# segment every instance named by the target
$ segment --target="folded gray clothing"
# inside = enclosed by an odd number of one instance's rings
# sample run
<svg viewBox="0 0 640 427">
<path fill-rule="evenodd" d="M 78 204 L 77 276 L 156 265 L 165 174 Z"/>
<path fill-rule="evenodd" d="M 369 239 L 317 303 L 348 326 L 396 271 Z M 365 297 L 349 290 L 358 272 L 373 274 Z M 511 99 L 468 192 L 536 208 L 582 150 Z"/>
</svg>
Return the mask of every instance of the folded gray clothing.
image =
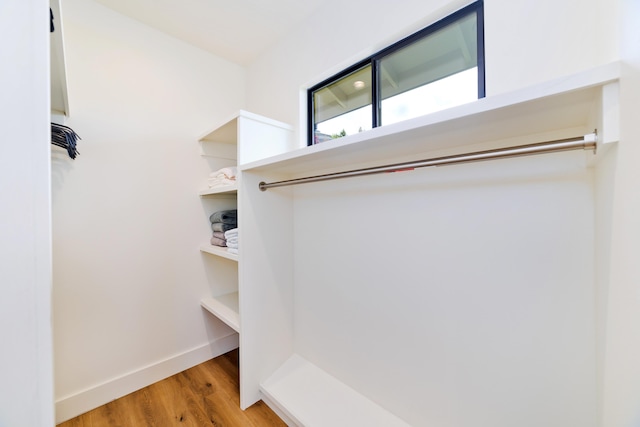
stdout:
<svg viewBox="0 0 640 427">
<path fill-rule="evenodd" d="M 210 223 L 237 224 L 237 210 L 221 210 L 223 211 L 218 211 L 214 213 L 210 216 Z"/>
<path fill-rule="evenodd" d="M 219 222 L 214 222 L 216 223 L 212 223 L 212 230 L 215 232 L 223 232 L 236 228 L 236 224 L 226 224 Z"/>
<path fill-rule="evenodd" d="M 222 239 L 220 239 L 216 237 L 212 237 L 211 240 L 211 244 L 217 246 L 226 247 L 226 241 Z"/>
<path fill-rule="evenodd" d="M 225 236 L 223 232 L 215 231 L 213 233 L 213 237 L 214 237 L 221 240 L 226 240 Z"/>
</svg>

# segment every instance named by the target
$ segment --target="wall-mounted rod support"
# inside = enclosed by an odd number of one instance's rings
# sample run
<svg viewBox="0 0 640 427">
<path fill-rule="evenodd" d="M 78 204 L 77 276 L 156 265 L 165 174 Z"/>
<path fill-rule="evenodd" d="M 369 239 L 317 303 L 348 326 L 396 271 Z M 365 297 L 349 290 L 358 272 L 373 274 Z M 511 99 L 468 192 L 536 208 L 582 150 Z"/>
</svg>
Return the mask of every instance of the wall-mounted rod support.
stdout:
<svg viewBox="0 0 640 427">
<path fill-rule="evenodd" d="M 394 164 L 373 167 L 300 178 L 269 183 L 260 182 L 258 188 L 262 191 L 271 188 L 315 182 L 359 176 L 410 170 L 425 167 L 442 166 L 482 161 L 558 152 L 574 150 L 591 150 L 595 153 L 597 146 L 597 133 L 584 135 L 586 136 L 544 142 L 526 145 L 468 153 Z"/>
</svg>

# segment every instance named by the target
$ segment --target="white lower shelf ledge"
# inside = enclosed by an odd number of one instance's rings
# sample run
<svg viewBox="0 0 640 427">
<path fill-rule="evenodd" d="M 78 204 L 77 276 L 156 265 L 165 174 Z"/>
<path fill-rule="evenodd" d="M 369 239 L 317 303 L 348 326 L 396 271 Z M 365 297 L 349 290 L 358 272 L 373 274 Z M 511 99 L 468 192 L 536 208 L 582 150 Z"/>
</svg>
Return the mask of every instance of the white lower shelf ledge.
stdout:
<svg viewBox="0 0 640 427">
<path fill-rule="evenodd" d="M 233 329 L 239 333 L 240 331 L 239 305 L 237 292 L 227 294 L 210 298 L 203 298 L 201 301 L 201 306 Z"/>
<path fill-rule="evenodd" d="M 231 196 L 237 194 L 238 187 L 237 183 L 235 183 L 230 185 L 211 188 L 206 188 L 201 190 L 198 194 L 201 196 L 224 196 L 226 195 Z"/>
<path fill-rule="evenodd" d="M 204 244 L 200 246 L 200 251 L 213 255 L 232 260 L 237 262 L 239 258 L 237 254 L 229 252 L 226 247 L 222 247 L 209 244 Z"/>
<path fill-rule="evenodd" d="M 407 423 L 384 409 L 297 354 L 293 354 L 275 373 L 260 385 L 265 403 L 269 406 L 287 422 L 297 426 L 312 427 L 324 427 L 328 426 L 337 427 L 345 426 L 390 427 L 410 427 Z"/>
</svg>

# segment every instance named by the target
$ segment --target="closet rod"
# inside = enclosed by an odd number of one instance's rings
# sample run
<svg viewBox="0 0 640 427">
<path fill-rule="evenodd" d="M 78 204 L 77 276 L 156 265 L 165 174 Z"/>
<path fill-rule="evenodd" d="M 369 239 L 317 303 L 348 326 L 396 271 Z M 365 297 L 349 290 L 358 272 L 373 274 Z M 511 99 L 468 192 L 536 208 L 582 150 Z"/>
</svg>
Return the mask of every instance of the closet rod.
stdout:
<svg viewBox="0 0 640 427">
<path fill-rule="evenodd" d="M 406 171 L 424 167 L 442 166 L 506 158 L 574 150 L 591 150 L 595 153 L 597 146 L 597 134 L 593 133 L 578 137 L 549 141 L 525 145 L 441 157 L 360 169 L 326 174 L 268 183 L 259 182 L 259 190 L 264 191 L 271 188 L 315 182 L 382 173 Z"/>
</svg>

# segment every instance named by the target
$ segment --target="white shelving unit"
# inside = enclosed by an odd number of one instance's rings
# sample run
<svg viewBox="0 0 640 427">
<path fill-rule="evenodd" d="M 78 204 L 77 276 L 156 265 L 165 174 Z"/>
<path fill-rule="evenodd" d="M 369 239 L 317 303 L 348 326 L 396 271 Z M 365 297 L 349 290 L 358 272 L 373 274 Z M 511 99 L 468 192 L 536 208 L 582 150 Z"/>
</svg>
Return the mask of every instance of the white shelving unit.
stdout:
<svg viewBox="0 0 640 427">
<path fill-rule="evenodd" d="M 227 248 L 213 245 L 208 242 L 200 246 L 200 251 L 206 255 L 203 262 L 210 263 L 210 268 L 223 271 L 217 271 L 210 280 L 211 296 L 206 297 L 201 300 L 201 307 L 210 313 L 237 332 L 240 332 L 240 322 L 238 300 L 238 278 L 237 269 L 238 255 L 228 252 Z M 238 145 L 237 140 L 237 120 L 235 118 L 199 138 L 201 146 L 203 159 L 208 162 L 210 170 L 214 171 L 224 167 L 237 166 Z M 238 185 L 234 184 L 225 187 L 209 188 L 204 188 L 198 192 L 208 216 L 218 210 L 233 209 L 237 207 L 237 195 Z M 234 262 L 220 262 L 223 258 Z"/>
<path fill-rule="evenodd" d="M 286 124 L 244 111 L 240 111 L 230 118 L 203 135 L 199 139 L 202 151 L 202 157 L 208 162 L 212 171 L 250 161 L 256 161 L 266 156 L 279 154 L 290 149 L 292 129 Z M 235 262 L 214 262 L 214 269 L 232 269 L 235 271 L 227 271 L 215 277 L 238 277 L 237 283 L 211 283 L 211 296 L 201 299 L 201 306 L 237 332 L 242 340 L 241 326 L 244 322 L 241 318 L 242 304 L 251 298 L 243 298 L 244 288 L 238 265 L 242 263 L 241 256 L 228 252 L 227 248 L 207 244 L 200 245 L 200 251 L 214 257 L 230 260 Z M 209 215 L 218 210 L 237 208 L 239 213 L 238 225 L 241 229 L 243 222 L 242 207 L 238 199 L 241 192 L 240 185 L 242 177 L 239 171 L 236 179 L 238 184 L 215 188 L 206 188 L 198 192 Z M 245 353 L 241 352 L 241 370 Z M 230 287 L 233 291 L 229 292 Z"/>
<path fill-rule="evenodd" d="M 203 189 L 199 193 L 200 196 L 228 196 L 235 197 L 238 188 L 237 184 L 232 184 L 234 185 L 230 185 L 223 187 Z"/>
<path fill-rule="evenodd" d="M 232 260 L 238 262 L 238 254 L 232 253 L 227 250 L 227 248 L 213 245 L 209 244 L 203 244 L 200 248 L 201 251 L 212 255 Z"/>
<path fill-rule="evenodd" d="M 239 333 L 240 331 L 239 303 L 238 298 L 238 292 L 234 292 L 232 293 L 226 294 L 213 298 L 205 298 L 201 300 L 201 306 L 224 322 L 226 324 Z"/>
<path fill-rule="evenodd" d="M 384 163 L 389 159 L 400 162 L 420 159 L 422 155 L 444 154 L 471 151 L 479 147 L 499 148 L 511 145 L 516 141 L 537 142 L 545 138 L 575 137 L 577 133 L 591 133 L 597 126 L 600 142 L 616 141 L 618 137 L 617 126 L 602 121 L 617 121 L 617 103 L 616 90 L 607 85 L 618 80 L 620 73 L 620 64 L 616 62 L 575 75 L 541 84 L 515 92 L 490 97 L 449 109 L 289 152 L 243 165 L 242 170 L 278 172 L 290 178 Z"/>
<path fill-rule="evenodd" d="M 261 192 L 257 186 L 261 181 L 268 182 L 465 152 L 573 137 L 598 131 L 598 152 L 595 164 L 607 145 L 618 140 L 618 100 L 617 95 L 620 64 L 614 63 L 512 93 L 490 97 L 447 110 L 316 145 L 282 153 L 268 158 L 241 163 L 239 167 L 242 178 L 238 191 L 239 206 L 251 206 L 251 212 L 241 212 L 243 253 L 240 262 L 240 309 L 242 313 L 241 356 L 241 405 L 244 409 L 261 398 L 292 425 L 316 426 L 331 425 L 376 425 L 370 414 L 382 414 L 379 419 L 392 419 L 383 425 L 404 425 L 400 421 L 344 384 L 342 379 L 333 377 L 296 352 L 295 270 L 296 266 L 294 228 L 296 199 L 306 194 L 291 187 L 282 187 Z M 584 155 L 586 164 L 594 155 L 589 153 Z M 338 422 L 348 416 L 349 422 Z"/>
<path fill-rule="evenodd" d="M 53 115 L 69 116 L 69 106 L 67 92 L 67 80 L 65 64 L 65 58 L 63 36 L 63 24 L 59 0 L 50 0 L 50 5 L 54 18 L 53 22 L 55 30 L 50 35 L 50 47 L 51 51 L 50 55 L 51 85 L 51 111 Z"/>
</svg>

